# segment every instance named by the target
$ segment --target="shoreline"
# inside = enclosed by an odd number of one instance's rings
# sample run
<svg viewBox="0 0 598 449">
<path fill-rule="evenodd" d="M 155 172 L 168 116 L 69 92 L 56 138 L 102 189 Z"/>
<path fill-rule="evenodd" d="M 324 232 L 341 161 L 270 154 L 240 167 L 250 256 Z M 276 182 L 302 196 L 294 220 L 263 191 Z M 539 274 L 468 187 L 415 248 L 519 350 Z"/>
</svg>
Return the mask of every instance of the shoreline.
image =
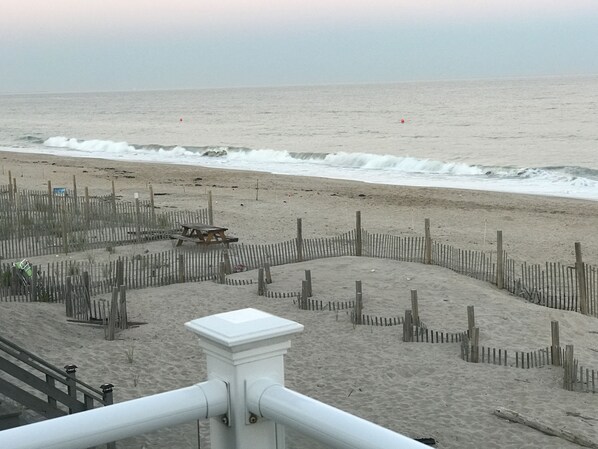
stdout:
<svg viewBox="0 0 598 449">
<path fill-rule="evenodd" d="M 412 174 L 408 173 L 401 175 L 404 183 L 398 184 L 392 181 L 363 179 L 353 179 L 349 176 L 340 177 L 333 173 L 322 172 L 317 175 L 307 176 L 314 178 L 352 182 L 393 187 L 402 187 L 423 188 L 485 192 L 490 193 L 524 195 L 552 198 L 598 202 L 598 195 L 595 191 L 573 194 L 568 190 L 564 192 L 558 192 L 544 193 L 540 187 L 533 188 L 527 187 L 528 191 L 520 192 L 507 184 L 501 184 L 502 187 L 497 187 L 491 183 L 487 184 L 481 180 L 460 185 L 456 182 L 444 182 L 434 177 L 429 178 L 422 183 L 416 178 L 411 178 Z M 42 152 L 34 153 L 24 149 L 20 151 L 16 149 L 8 149 L 0 151 L 20 154 L 45 156 L 59 158 L 99 160 L 112 161 L 112 163 L 153 164 L 168 166 L 168 165 L 185 166 L 208 170 L 239 171 L 247 173 L 264 174 L 270 174 L 276 176 L 288 176 L 305 177 L 305 175 L 293 173 L 280 173 L 270 170 L 253 170 L 245 168 L 212 166 L 197 164 L 197 161 L 186 163 L 180 162 L 145 160 L 132 160 L 128 158 L 121 160 L 114 158 L 103 158 L 93 157 L 83 153 L 78 157 L 67 154 L 63 155 Z M 479 167 L 476 163 L 470 162 L 472 167 Z M 518 170 L 525 172 L 529 168 L 522 168 Z M 373 154 L 371 156 L 383 156 Z M 553 185 L 549 183 L 547 187 Z"/>
</svg>

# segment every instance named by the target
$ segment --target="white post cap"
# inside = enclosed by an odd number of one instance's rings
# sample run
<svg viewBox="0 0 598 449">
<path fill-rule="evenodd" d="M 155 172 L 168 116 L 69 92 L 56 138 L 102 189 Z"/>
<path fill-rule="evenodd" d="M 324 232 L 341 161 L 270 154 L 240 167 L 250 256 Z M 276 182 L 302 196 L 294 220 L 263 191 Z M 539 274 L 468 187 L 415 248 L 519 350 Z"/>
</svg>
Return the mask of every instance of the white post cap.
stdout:
<svg viewBox="0 0 598 449">
<path fill-rule="evenodd" d="M 187 322 L 185 326 L 200 337 L 200 339 L 230 350 L 244 346 L 250 345 L 255 347 L 266 341 L 271 342 L 280 340 L 280 337 L 286 337 L 303 331 L 304 326 L 296 322 L 275 316 L 253 308 L 248 308 L 239 310 L 212 315 Z"/>
</svg>

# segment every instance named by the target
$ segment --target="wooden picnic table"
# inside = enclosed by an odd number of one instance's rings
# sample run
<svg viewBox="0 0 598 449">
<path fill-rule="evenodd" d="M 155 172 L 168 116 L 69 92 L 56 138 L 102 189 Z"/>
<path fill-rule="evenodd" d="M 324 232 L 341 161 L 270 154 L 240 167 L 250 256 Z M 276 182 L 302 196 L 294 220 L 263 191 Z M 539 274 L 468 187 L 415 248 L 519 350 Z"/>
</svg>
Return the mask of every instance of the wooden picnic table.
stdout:
<svg viewBox="0 0 598 449">
<path fill-rule="evenodd" d="M 232 237 L 225 234 L 228 228 L 220 227 L 199 223 L 187 223 L 185 224 L 181 224 L 182 230 L 181 234 L 171 234 L 171 237 L 177 240 L 176 246 L 180 246 L 185 241 L 189 241 L 194 243 L 207 245 L 217 243 L 221 243 L 226 244 L 238 241 L 238 237 Z"/>
</svg>

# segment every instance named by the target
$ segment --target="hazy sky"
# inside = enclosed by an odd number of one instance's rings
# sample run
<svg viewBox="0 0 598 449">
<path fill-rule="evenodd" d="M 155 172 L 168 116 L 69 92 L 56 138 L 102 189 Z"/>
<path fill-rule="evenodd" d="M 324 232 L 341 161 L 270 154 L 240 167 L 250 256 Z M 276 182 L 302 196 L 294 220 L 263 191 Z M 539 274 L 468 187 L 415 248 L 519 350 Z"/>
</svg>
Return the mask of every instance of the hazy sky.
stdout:
<svg viewBox="0 0 598 449">
<path fill-rule="evenodd" d="M 0 0 L 0 93 L 190 88 L 348 83 L 369 83 L 448 79 L 510 77 L 581 74 L 598 74 L 598 0 L 217 0 Z"/>
</svg>

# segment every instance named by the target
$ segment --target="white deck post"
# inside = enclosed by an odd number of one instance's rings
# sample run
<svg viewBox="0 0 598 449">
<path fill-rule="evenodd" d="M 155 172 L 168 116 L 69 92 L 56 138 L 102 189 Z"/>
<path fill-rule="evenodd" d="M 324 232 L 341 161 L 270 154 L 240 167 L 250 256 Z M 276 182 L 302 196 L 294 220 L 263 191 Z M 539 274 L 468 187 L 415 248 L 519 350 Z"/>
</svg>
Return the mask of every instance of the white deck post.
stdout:
<svg viewBox="0 0 598 449">
<path fill-rule="evenodd" d="M 229 413 L 227 419 L 211 418 L 210 423 L 210 436 L 212 449 L 284 449 L 284 434 L 282 426 L 277 426 L 273 421 L 261 418 L 249 413 L 246 407 L 246 388 L 260 378 L 267 378 L 280 385 L 284 385 L 284 366 L 283 357 L 290 345 L 290 336 L 304 330 L 301 324 L 254 309 L 249 308 L 205 317 L 188 322 L 184 325 L 199 336 L 199 344 L 206 354 L 208 379 L 218 379 L 228 383 L 230 402 Z"/>
</svg>

